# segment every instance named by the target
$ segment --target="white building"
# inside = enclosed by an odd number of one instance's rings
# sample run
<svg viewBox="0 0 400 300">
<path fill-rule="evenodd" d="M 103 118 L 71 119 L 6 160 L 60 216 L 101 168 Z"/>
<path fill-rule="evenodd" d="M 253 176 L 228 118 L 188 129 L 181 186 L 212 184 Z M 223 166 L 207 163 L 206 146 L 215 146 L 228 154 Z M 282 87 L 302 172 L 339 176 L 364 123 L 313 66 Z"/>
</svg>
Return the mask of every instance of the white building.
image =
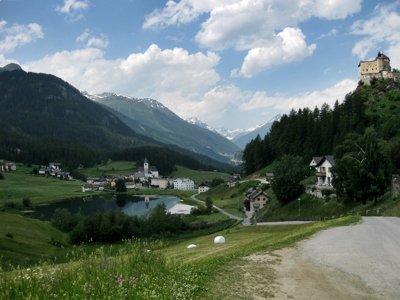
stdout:
<svg viewBox="0 0 400 300">
<path fill-rule="evenodd" d="M 151 178 L 151 186 L 154 187 L 158 187 L 160 189 L 167 189 L 168 187 L 173 185 L 173 181 L 172 179 L 162 178 Z"/>
<path fill-rule="evenodd" d="M 178 178 L 173 181 L 174 189 L 181 190 L 194 190 L 194 181 L 188 178 Z"/>
<path fill-rule="evenodd" d="M 154 166 L 150 166 L 148 161 L 147 158 L 145 158 L 143 167 L 140 167 L 138 171 L 134 174 L 134 178 L 137 178 L 143 180 L 150 178 L 159 178 L 159 173 L 156 167 Z"/>
<path fill-rule="evenodd" d="M 331 171 L 331 170 L 334 165 L 334 161 L 333 156 L 327 155 L 328 156 L 317 157 L 313 157 L 312 161 L 310 163 L 310 167 L 314 167 L 316 171 L 317 180 L 317 184 L 316 185 L 320 187 L 332 187 L 332 181 L 333 175 Z"/>
<path fill-rule="evenodd" d="M 207 184 L 203 183 L 201 184 L 200 184 L 198 188 L 198 192 L 199 194 L 202 193 L 207 192 L 210 188 Z"/>
</svg>

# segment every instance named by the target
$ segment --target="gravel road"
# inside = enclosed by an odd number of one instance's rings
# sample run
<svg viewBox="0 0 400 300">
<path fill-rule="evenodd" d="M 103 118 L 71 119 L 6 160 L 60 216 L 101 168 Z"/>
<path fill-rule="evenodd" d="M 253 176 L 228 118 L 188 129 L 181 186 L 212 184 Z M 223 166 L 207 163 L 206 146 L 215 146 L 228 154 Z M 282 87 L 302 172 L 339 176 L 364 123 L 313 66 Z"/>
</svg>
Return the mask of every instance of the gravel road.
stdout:
<svg viewBox="0 0 400 300">
<path fill-rule="evenodd" d="M 333 269 L 360 279 L 369 288 L 376 293 L 379 298 L 388 299 L 400 299 L 400 218 L 382 217 L 364 217 L 360 224 L 344 227 L 335 228 L 320 232 L 310 239 L 300 243 L 296 253 L 296 257 L 312 262 L 313 264 Z"/>
</svg>

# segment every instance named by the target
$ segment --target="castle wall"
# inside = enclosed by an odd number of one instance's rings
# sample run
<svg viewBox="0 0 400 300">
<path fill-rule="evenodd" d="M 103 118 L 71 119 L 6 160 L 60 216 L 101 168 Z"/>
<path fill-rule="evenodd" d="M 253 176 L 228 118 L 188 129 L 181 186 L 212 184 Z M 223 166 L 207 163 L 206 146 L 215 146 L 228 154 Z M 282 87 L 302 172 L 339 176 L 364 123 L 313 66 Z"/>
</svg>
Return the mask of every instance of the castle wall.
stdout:
<svg viewBox="0 0 400 300">
<path fill-rule="evenodd" d="M 380 57 L 381 53 L 379 53 L 377 58 L 372 61 L 361 61 L 359 64 L 359 79 L 366 84 L 370 84 L 371 80 L 374 78 L 378 78 L 400 80 L 400 74 L 391 72 L 390 60 L 386 56 Z"/>
</svg>

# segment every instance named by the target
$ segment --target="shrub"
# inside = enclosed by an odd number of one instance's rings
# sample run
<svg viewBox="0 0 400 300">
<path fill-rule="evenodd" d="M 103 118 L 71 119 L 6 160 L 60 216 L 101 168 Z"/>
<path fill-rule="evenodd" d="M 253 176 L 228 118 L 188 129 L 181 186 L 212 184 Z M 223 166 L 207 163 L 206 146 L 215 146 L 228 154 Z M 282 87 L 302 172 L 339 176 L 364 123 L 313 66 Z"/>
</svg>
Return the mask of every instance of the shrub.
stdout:
<svg viewBox="0 0 400 300">
<path fill-rule="evenodd" d="M 0 180 L 4 180 L 5 178 L 2 172 L 0 172 Z"/>
<path fill-rule="evenodd" d="M 11 233 L 7 233 L 4 235 L 8 238 L 13 239 L 14 237 Z"/>
<path fill-rule="evenodd" d="M 115 186 L 116 192 L 126 192 L 127 190 L 125 182 L 123 179 L 118 179 Z"/>
<path fill-rule="evenodd" d="M 23 198 L 22 201 L 22 205 L 25 207 L 30 207 L 31 205 L 31 200 L 28 198 Z"/>
<path fill-rule="evenodd" d="M 205 201 L 206 206 L 209 211 L 211 211 L 213 206 L 213 202 L 211 198 L 209 197 L 207 197 Z"/>
</svg>

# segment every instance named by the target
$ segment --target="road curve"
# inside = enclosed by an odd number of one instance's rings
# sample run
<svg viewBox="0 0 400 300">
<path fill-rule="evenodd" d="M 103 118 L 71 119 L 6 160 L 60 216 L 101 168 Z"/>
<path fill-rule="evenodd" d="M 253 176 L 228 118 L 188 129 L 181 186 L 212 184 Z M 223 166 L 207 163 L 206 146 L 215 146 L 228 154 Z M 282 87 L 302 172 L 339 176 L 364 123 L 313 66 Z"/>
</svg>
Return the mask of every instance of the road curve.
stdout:
<svg viewBox="0 0 400 300">
<path fill-rule="evenodd" d="M 306 259 L 317 265 L 333 268 L 339 271 L 358 277 L 371 289 L 384 299 L 400 299 L 400 218 L 388 217 L 364 217 L 361 223 L 350 226 L 335 228 L 320 232 L 310 239 L 300 243 L 297 254 L 301 257 Z"/>
<path fill-rule="evenodd" d="M 213 208 L 217 209 L 218 211 L 232 219 L 242 221 L 245 219 L 240 217 L 239 217 L 232 214 L 214 205 L 213 204 Z M 191 199 L 195 201 L 204 205 L 205 205 L 205 201 L 204 201 L 197 199 L 196 194 L 195 194 L 191 196 Z"/>
</svg>

